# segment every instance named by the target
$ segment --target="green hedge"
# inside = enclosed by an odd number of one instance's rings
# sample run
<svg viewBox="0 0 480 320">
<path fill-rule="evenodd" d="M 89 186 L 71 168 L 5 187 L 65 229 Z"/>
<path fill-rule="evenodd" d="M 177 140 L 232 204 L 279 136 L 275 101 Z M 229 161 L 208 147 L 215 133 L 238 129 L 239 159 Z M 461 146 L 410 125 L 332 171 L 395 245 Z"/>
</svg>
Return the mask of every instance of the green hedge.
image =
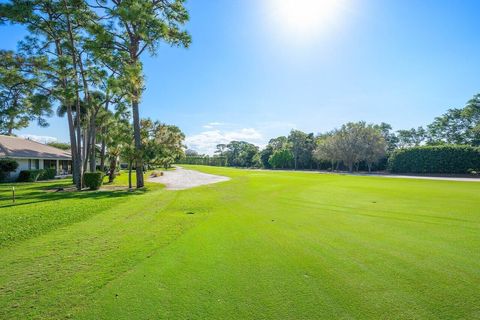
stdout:
<svg viewBox="0 0 480 320">
<path fill-rule="evenodd" d="M 54 179 L 56 175 L 56 170 L 51 168 L 50 168 L 45 169 L 29 170 L 24 170 L 20 171 L 19 176 L 17 180 L 20 182 L 33 182 L 41 180 L 47 180 Z"/>
<path fill-rule="evenodd" d="M 463 174 L 468 173 L 472 170 L 480 171 L 480 148 L 461 145 L 445 145 L 441 146 L 424 146 L 398 150 L 391 155 L 388 161 L 388 168 L 390 172 L 397 173 L 434 173 L 457 174 Z"/>
<path fill-rule="evenodd" d="M 54 179 L 56 175 L 56 169 L 50 168 L 46 169 L 43 169 L 43 171 L 39 179 L 40 180 L 47 180 Z"/>
<path fill-rule="evenodd" d="M 24 170 L 20 171 L 18 178 L 18 181 L 21 182 L 34 182 L 42 179 L 40 179 L 44 172 L 43 168 L 39 170 Z"/>
<path fill-rule="evenodd" d="M 183 158 L 176 161 L 175 163 L 178 164 L 187 164 L 198 165 L 219 166 L 227 166 L 227 158 L 223 156 L 211 156 L 205 155 L 207 156 L 187 156 Z"/>
<path fill-rule="evenodd" d="M 102 184 L 103 182 L 104 173 L 102 172 L 86 172 L 88 173 L 84 173 L 84 182 L 85 186 L 92 190 L 98 190 Z"/>
</svg>

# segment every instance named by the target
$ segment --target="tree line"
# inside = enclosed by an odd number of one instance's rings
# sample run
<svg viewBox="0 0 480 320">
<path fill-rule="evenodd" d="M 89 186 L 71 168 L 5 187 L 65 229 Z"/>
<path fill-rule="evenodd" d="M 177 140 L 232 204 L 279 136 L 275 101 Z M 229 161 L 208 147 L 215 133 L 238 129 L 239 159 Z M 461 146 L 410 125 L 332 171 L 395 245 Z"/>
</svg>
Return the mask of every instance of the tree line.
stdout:
<svg viewBox="0 0 480 320">
<path fill-rule="evenodd" d="M 297 130 L 291 130 L 288 136 L 282 136 L 271 139 L 263 149 L 244 141 L 233 141 L 227 144 L 218 144 L 214 156 L 200 155 L 192 150 L 187 150 L 183 163 L 246 167 L 282 169 L 321 169 L 354 171 L 355 170 L 386 170 L 388 159 L 397 151 L 422 146 L 439 146 L 462 145 L 480 147 L 480 93 L 467 102 L 464 107 L 448 109 L 446 113 L 437 117 L 425 128 L 421 127 L 404 130 L 393 131 L 392 126 L 386 123 L 374 124 L 369 124 L 365 122 L 351 122 L 331 131 L 319 134 L 307 133 Z"/>
<path fill-rule="evenodd" d="M 143 170 L 145 161 L 152 158 L 152 148 L 147 146 L 152 140 L 161 143 L 174 137 L 179 139 L 182 135 L 178 128 L 140 119 L 139 113 L 140 103 L 145 87 L 141 57 L 147 53 L 155 55 L 159 46 L 163 44 L 176 47 L 188 47 L 192 39 L 184 27 L 190 16 L 184 6 L 184 0 L 110 0 L 89 1 L 79 0 L 13 0 L 0 4 L 0 25 L 14 24 L 24 26 L 30 33 L 19 43 L 17 52 L 0 50 L 0 132 L 11 135 L 14 131 L 28 126 L 31 121 L 35 121 L 41 126 L 48 126 L 47 118 L 56 111 L 58 115 L 66 118 L 69 130 L 69 142 L 73 163 L 73 179 L 78 189 L 82 188 L 84 172 L 96 170 L 96 161 L 99 156 L 102 168 L 115 154 L 122 155 L 136 168 L 136 188 L 144 187 Z M 172 153 L 163 159 L 175 157 Z"/>
</svg>

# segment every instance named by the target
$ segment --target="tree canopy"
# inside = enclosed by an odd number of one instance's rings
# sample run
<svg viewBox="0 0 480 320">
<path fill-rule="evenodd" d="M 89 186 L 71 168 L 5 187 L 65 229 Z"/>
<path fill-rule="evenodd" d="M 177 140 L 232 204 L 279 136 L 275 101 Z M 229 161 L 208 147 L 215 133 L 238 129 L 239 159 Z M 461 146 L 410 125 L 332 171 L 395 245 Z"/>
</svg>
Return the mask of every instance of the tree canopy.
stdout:
<svg viewBox="0 0 480 320">
<path fill-rule="evenodd" d="M 132 122 L 137 176 L 137 187 L 143 187 L 143 164 L 145 149 L 142 142 L 139 113 L 139 105 L 144 87 L 141 56 L 145 52 L 155 55 L 160 44 L 188 47 L 192 39 L 183 27 L 189 18 L 183 0 L 117 0 L 113 1 L 101 0 L 92 2 L 80 0 L 12 0 L 0 4 L 0 24 L 20 24 L 28 29 L 29 35 L 19 43 L 18 53 L 0 52 L 0 132 L 11 134 L 15 130 L 28 126 L 31 121 L 37 121 L 38 125 L 47 126 L 46 118 L 52 114 L 52 106 L 56 105 L 59 115 L 65 115 L 68 123 L 71 154 L 73 158 L 73 175 L 78 189 L 82 188 L 83 172 L 97 170 L 96 160 L 100 152 L 100 167 L 104 166 L 108 148 L 114 150 L 115 146 L 107 146 L 108 142 L 119 145 L 108 135 L 118 133 L 113 127 L 117 125 L 120 118 Z M 123 113 L 122 117 L 114 116 L 118 112 Z M 100 141 L 101 148 L 96 147 Z"/>
</svg>

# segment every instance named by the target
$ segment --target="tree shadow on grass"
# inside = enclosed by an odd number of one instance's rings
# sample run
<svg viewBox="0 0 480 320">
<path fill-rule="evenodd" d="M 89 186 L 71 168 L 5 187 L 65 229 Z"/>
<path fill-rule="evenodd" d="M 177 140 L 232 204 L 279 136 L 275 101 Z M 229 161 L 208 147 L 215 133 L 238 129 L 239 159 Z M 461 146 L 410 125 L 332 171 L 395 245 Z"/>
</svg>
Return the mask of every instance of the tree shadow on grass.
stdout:
<svg viewBox="0 0 480 320">
<path fill-rule="evenodd" d="M 74 199 L 82 200 L 83 199 L 99 199 L 112 198 L 110 199 L 123 198 L 143 194 L 150 190 L 146 188 L 131 190 L 95 190 L 69 191 L 55 190 L 61 188 L 65 189 L 67 186 L 64 184 L 59 184 L 45 185 L 41 185 L 19 189 L 18 194 L 15 198 L 17 203 L 12 203 L 0 204 L 0 208 L 6 208 L 40 203 L 63 200 Z M 0 193 L 0 200 L 7 201 L 11 200 L 12 198 L 10 191 L 3 193 Z"/>
</svg>

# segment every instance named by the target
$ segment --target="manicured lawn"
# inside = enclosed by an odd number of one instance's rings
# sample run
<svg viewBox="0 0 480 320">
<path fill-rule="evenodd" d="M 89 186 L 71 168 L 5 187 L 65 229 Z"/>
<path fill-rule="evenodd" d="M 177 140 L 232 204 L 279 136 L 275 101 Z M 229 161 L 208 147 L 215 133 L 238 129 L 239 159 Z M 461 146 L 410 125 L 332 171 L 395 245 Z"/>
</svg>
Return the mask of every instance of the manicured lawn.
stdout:
<svg viewBox="0 0 480 320">
<path fill-rule="evenodd" d="M 472 319 L 480 317 L 480 183 L 395 179 L 302 173 L 252 171 L 224 168 L 194 167 L 202 171 L 233 177 L 230 181 L 183 191 L 170 191 L 151 185 L 143 192 L 109 191 L 70 193 L 45 192 L 52 183 L 18 185 L 20 196 L 14 207 L 5 197 L 9 195 L 8 186 L 0 186 L 0 319 L 32 318 L 51 319 L 318 319 L 352 318 L 377 319 Z M 53 184 L 69 184 L 62 180 Z"/>
<path fill-rule="evenodd" d="M 0 184 L 0 248 L 9 244 L 41 235 L 60 227 L 84 220 L 123 202 L 130 193 L 123 191 L 103 191 L 93 192 L 89 191 L 79 192 L 58 191 L 59 187 L 65 190 L 73 188 L 71 178 L 47 182 Z M 128 174 L 121 174 L 113 185 L 128 185 Z M 159 184 L 149 184 L 146 189 L 161 189 Z M 16 202 L 12 202 L 12 186 L 16 191 Z M 135 191 L 140 194 L 145 191 Z"/>
</svg>

